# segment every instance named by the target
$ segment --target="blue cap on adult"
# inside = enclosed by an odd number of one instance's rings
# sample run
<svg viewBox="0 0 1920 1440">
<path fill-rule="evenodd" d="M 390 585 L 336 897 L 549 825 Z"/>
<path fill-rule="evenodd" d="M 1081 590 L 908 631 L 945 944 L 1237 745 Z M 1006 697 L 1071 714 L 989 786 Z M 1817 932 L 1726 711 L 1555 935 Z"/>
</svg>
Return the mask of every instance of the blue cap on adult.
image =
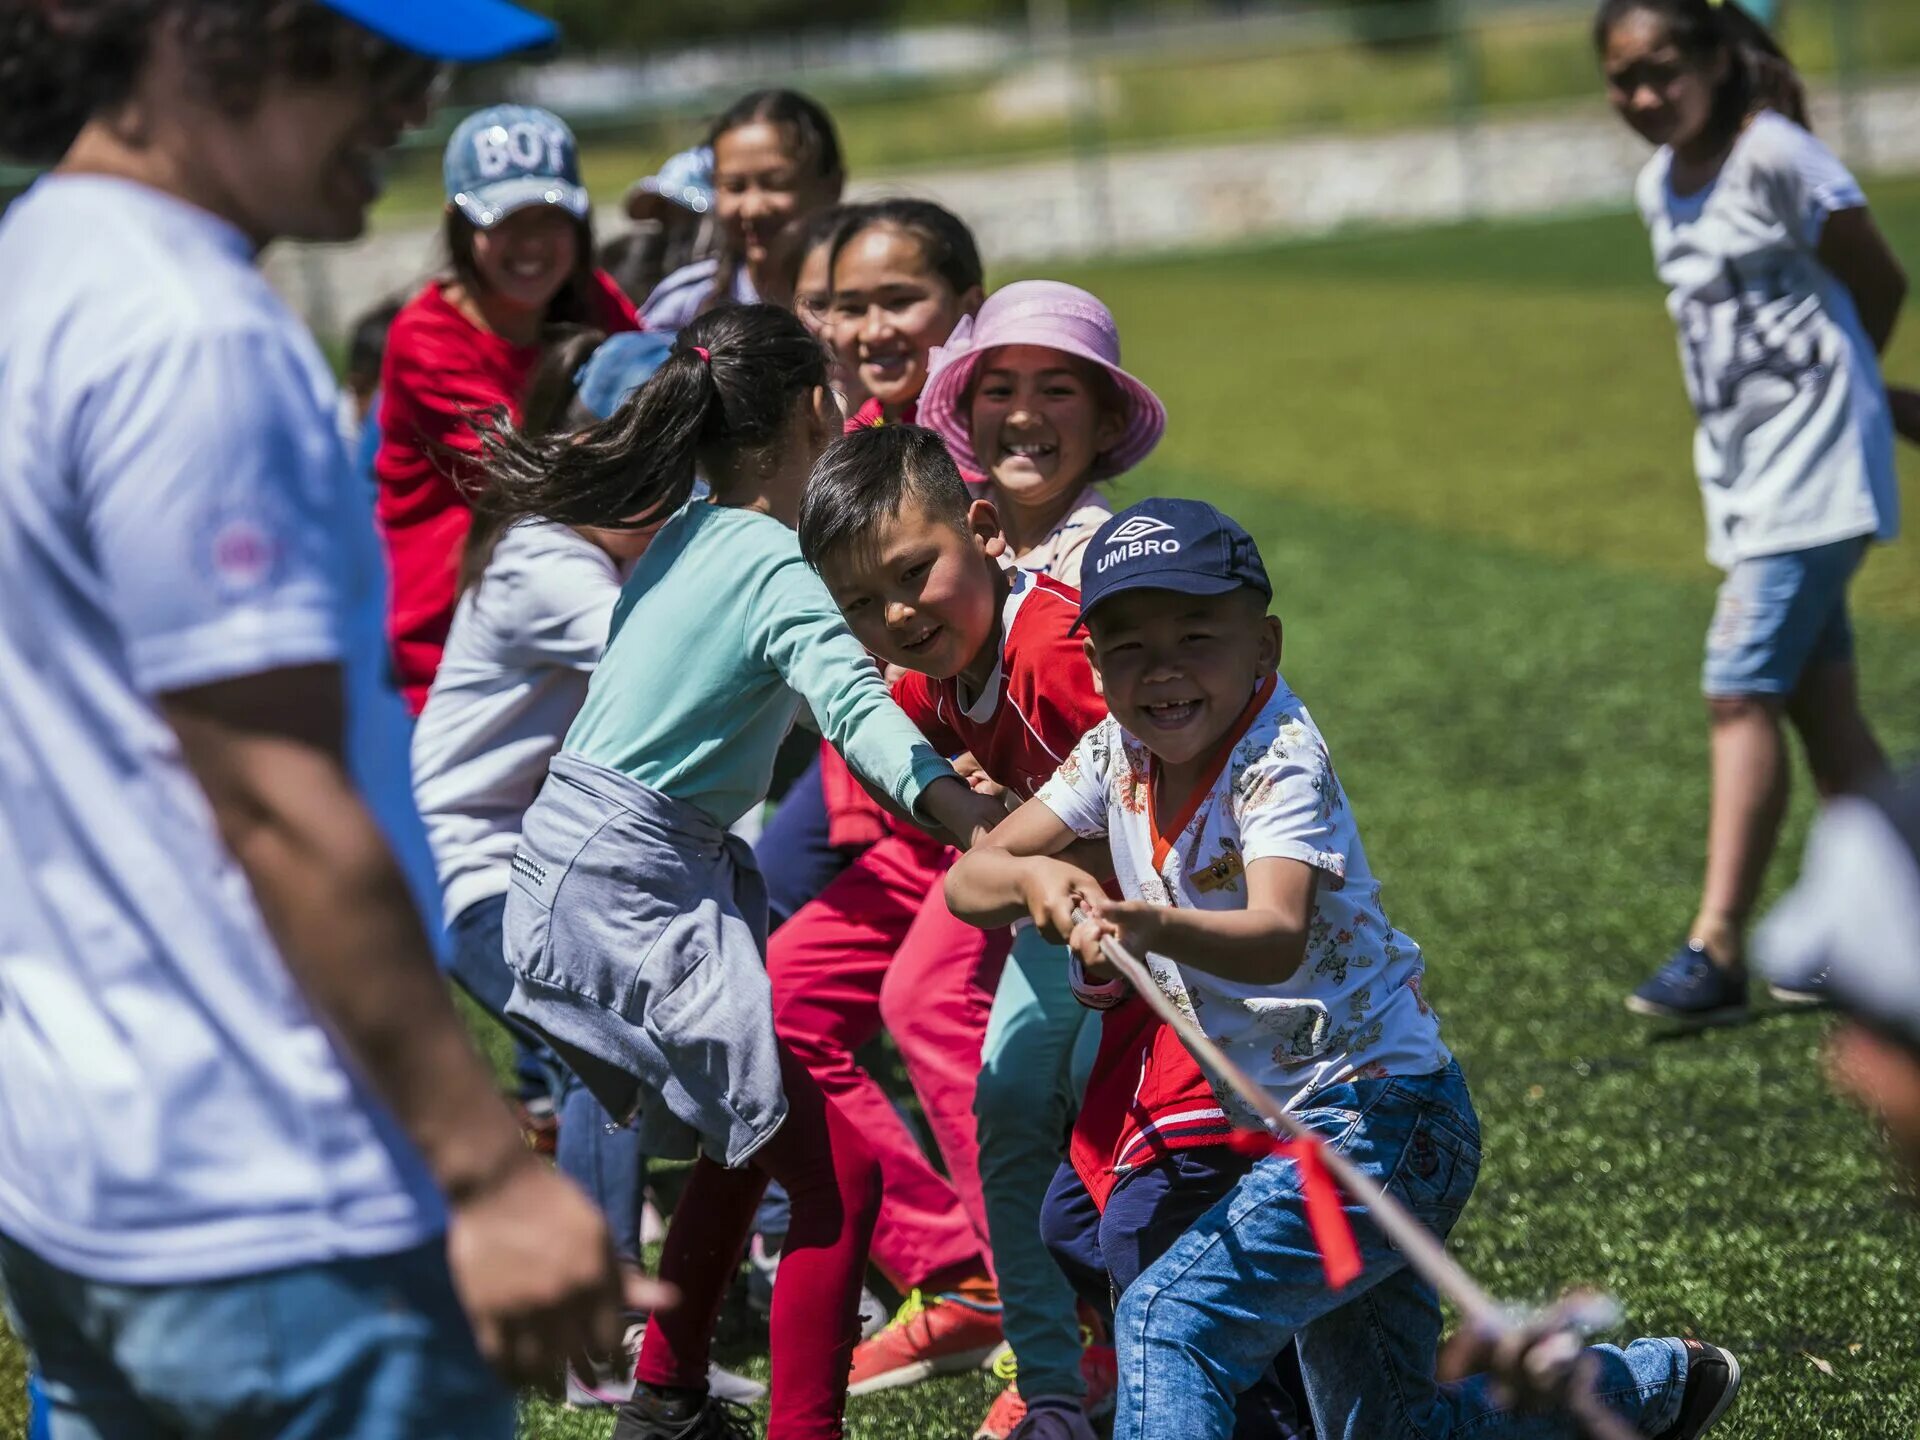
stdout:
<svg viewBox="0 0 1920 1440">
<path fill-rule="evenodd" d="M 488 60 L 553 43 L 559 36 L 555 23 L 506 0 L 320 0 L 323 5 L 374 34 L 420 55 L 448 62 L 465 63 Z"/>
<path fill-rule="evenodd" d="M 1114 515 L 1097 531 L 1082 558 L 1081 606 L 1076 626 L 1099 604 L 1117 594 L 1141 588 L 1197 595 L 1217 595 L 1249 587 L 1271 600 L 1273 591 L 1254 540 L 1242 526 L 1209 503 L 1192 499 L 1148 498 Z"/>
</svg>

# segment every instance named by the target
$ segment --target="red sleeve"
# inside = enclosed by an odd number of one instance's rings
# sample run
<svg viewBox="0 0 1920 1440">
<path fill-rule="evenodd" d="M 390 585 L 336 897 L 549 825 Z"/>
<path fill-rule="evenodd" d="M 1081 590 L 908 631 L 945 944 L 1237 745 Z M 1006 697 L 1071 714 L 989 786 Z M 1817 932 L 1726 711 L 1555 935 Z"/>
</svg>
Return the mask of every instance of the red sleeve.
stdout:
<svg viewBox="0 0 1920 1440">
<path fill-rule="evenodd" d="M 1023 713 L 1032 718 L 1047 748 L 1064 758 L 1084 734 L 1107 716 L 1107 708 L 1094 683 L 1082 636 L 1071 632 L 1079 603 L 1077 590 L 1042 578 L 1037 591 L 1020 607 L 1018 642 L 1013 648 L 1018 668 L 1011 681 Z"/>
<path fill-rule="evenodd" d="M 943 755 L 951 757 L 969 749 L 968 743 L 954 731 L 944 715 L 937 687 L 924 674 L 908 671 L 892 685 L 892 694 L 895 702 L 923 734 L 931 745 Z"/>
<path fill-rule="evenodd" d="M 464 321 L 424 294 L 404 309 L 392 328 L 382 367 L 381 441 L 374 465 L 378 485 L 377 512 L 386 548 L 390 579 L 388 631 L 402 693 L 417 714 L 438 665 L 454 607 L 458 564 L 470 521 L 469 505 L 454 477 L 462 472 L 456 457 L 476 451 L 480 443 L 470 424 L 474 415 L 502 405 L 517 409 L 509 384 L 485 366 L 482 338 Z M 456 324 L 468 333 L 452 333 Z"/>
<path fill-rule="evenodd" d="M 599 300 L 602 313 L 600 328 L 610 335 L 645 328 L 634 303 L 607 271 L 595 269 L 593 277 L 600 290 Z"/>
</svg>

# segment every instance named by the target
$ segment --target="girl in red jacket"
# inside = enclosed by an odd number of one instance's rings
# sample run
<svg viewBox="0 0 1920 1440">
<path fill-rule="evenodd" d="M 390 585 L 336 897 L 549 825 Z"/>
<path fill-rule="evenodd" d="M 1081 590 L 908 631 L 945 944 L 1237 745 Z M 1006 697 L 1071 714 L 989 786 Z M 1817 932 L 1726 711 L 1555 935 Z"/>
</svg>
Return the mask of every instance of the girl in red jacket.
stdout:
<svg viewBox="0 0 1920 1440">
<path fill-rule="evenodd" d="M 401 310 L 392 327 L 382 369 L 381 444 L 376 456 L 377 508 L 390 570 L 389 635 L 401 691 L 417 715 L 438 667 L 456 600 L 458 567 L 471 517 L 464 486 L 479 444 L 472 421 L 501 411 L 517 422 L 523 389 L 541 354 L 540 335 L 548 323 L 576 322 L 610 333 L 638 328 L 634 307 L 605 273 L 594 268 L 588 197 L 579 180 L 575 140 L 564 122 L 544 110 L 498 105 L 469 116 L 451 136 L 444 159 L 450 273 L 432 281 Z"/>
</svg>

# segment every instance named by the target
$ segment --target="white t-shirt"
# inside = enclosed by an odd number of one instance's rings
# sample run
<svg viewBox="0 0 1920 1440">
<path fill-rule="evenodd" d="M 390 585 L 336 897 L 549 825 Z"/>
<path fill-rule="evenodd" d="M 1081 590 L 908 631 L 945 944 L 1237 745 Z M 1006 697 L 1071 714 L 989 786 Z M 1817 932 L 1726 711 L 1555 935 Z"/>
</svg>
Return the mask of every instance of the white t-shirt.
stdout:
<svg viewBox="0 0 1920 1440">
<path fill-rule="evenodd" d="M 129 182 L 93 177 L 43 178 L 0 222 L 0 616 L 0 1229 L 63 1269 L 118 1283 L 183 1283 L 419 1245 L 444 1227 L 443 1209 L 420 1157 L 351 1069 L 294 984 L 154 697 L 212 682 L 306 664 L 346 662 L 349 705 L 369 703 L 378 656 L 349 649 L 356 592 L 374 583 L 377 548 L 333 425 L 334 383 L 314 342 L 258 274 L 246 238 L 208 213 Z"/>
<path fill-rule="evenodd" d="M 1016 560 L 1019 567 L 1047 575 L 1076 589 L 1080 586 L 1081 562 L 1085 551 L 1102 525 L 1112 518 L 1112 507 L 1106 496 L 1094 486 L 1088 485 L 1076 498 L 1070 511 L 1040 543 Z"/>
<path fill-rule="evenodd" d="M 1173 835 L 1160 836 L 1152 816 L 1155 763 L 1149 750 L 1110 716 L 1087 734 L 1037 797 L 1081 838 L 1108 838 L 1119 883 L 1127 898 L 1183 908 L 1223 910 L 1245 908 L 1244 868 L 1254 860 L 1275 857 L 1298 860 L 1320 871 L 1305 956 L 1297 972 L 1280 985 L 1262 986 L 1228 981 L 1153 953 L 1143 958 L 1164 992 L 1253 1078 L 1289 1106 L 1323 1087 L 1357 1077 L 1431 1074 L 1451 1059 L 1422 990 L 1424 967 L 1418 944 L 1391 926 L 1325 745 L 1304 706 L 1282 682 L 1274 681 L 1237 738 L 1222 745 L 1222 766 L 1191 801 Z M 1313 1042 L 1318 1001 L 1326 1010 L 1325 1042 Z"/>
<path fill-rule="evenodd" d="M 622 569 L 599 547 L 564 525 L 533 521 L 516 525 L 500 537 L 481 582 L 460 597 L 440 666 L 413 736 L 414 792 L 431 841 L 449 922 L 475 903 L 507 892 L 523 818 L 544 783 L 548 768 L 586 697 L 589 676 L 605 649 L 611 615 L 623 581 Z"/>
<path fill-rule="evenodd" d="M 1678 333 L 1685 381 L 1697 415 L 1695 458 L 1706 513 L 1709 560 L 1726 570 L 1745 558 L 1799 550 L 1862 535 L 1891 540 L 1898 530 L 1898 502 L 1891 422 L 1877 358 L 1848 291 L 1816 258 L 1827 217 L 1866 204 L 1858 184 L 1836 157 L 1806 130 L 1769 110 L 1751 120 L 1714 180 L 1694 195 L 1676 196 L 1670 182 L 1673 155 L 1664 146 L 1643 169 L 1635 191 Z"/>
</svg>

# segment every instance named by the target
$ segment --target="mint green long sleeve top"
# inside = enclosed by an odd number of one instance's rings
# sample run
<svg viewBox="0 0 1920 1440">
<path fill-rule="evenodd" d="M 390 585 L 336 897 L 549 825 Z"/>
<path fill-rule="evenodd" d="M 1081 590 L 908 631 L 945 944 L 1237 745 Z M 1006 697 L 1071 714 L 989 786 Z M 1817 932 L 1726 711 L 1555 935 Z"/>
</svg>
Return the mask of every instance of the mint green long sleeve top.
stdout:
<svg viewBox="0 0 1920 1440">
<path fill-rule="evenodd" d="M 591 678 L 585 704 L 567 735 L 563 749 L 701 809 L 727 827 L 766 798 L 778 749 L 804 699 L 826 737 L 862 776 L 916 816 L 921 793 L 934 780 L 954 772 L 892 700 L 877 667 L 852 635 L 822 582 L 803 561 L 793 531 L 764 513 L 694 501 L 662 527 L 624 586 L 614 612 L 607 651 Z"/>
</svg>

